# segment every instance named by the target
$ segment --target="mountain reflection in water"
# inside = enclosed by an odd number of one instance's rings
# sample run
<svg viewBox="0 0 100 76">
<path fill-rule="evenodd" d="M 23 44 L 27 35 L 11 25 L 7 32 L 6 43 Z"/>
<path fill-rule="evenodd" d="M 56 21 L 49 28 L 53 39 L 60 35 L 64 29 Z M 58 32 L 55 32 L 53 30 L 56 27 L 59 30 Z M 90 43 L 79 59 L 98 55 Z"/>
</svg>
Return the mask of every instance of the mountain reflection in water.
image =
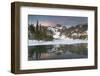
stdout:
<svg viewBox="0 0 100 76">
<path fill-rule="evenodd" d="M 28 46 L 28 58 L 29 62 L 31 60 L 45 60 L 60 59 L 72 59 L 87 58 L 88 56 L 88 52 L 87 43 L 81 43 L 83 44 L 78 44 L 64 45 L 40 45 L 32 46 Z"/>
</svg>

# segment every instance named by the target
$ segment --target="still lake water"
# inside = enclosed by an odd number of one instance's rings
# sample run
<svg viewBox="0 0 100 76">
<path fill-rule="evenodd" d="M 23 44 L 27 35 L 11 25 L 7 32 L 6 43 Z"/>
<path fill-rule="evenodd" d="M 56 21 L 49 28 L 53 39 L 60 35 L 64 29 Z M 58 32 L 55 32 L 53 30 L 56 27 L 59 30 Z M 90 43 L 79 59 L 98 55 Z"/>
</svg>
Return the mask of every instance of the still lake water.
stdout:
<svg viewBox="0 0 100 76">
<path fill-rule="evenodd" d="M 88 58 L 88 52 L 87 43 L 80 43 L 76 44 L 68 44 L 70 45 L 66 44 L 62 44 L 50 45 L 40 45 L 28 46 L 28 59 L 29 61 L 34 60 L 47 60 L 62 59 L 77 59 L 84 58 Z"/>
</svg>

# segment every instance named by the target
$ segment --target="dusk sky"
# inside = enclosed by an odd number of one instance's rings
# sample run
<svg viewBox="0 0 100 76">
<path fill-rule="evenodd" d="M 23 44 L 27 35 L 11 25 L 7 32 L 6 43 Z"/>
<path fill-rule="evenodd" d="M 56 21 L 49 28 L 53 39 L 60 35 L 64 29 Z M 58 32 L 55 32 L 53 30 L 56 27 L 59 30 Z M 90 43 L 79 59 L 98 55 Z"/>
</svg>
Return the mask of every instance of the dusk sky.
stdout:
<svg viewBox="0 0 100 76">
<path fill-rule="evenodd" d="M 88 23 L 88 18 L 87 17 L 83 17 L 69 16 L 56 16 L 42 15 L 28 15 L 28 24 L 32 24 L 36 25 L 38 19 L 39 23 L 40 24 L 46 26 L 56 26 L 54 25 L 59 24 L 67 26 L 74 26 L 78 24 L 83 24 Z"/>
</svg>

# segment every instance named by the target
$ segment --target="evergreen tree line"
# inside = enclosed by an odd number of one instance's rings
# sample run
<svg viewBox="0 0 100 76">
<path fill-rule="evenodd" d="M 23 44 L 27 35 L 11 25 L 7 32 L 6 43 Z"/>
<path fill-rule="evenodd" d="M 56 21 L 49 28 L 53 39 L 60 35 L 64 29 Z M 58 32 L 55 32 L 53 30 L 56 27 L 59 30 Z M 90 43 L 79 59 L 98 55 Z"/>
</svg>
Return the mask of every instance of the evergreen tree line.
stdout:
<svg viewBox="0 0 100 76">
<path fill-rule="evenodd" d="M 45 27 L 38 23 L 38 20 L 36 26 L 34 26 L 34 24 L 29 25 L 28 30 L 31 34 L 31 36 L 29 33 L 28 38 L 30 39 L 43 40 L 52 40 L 53 38 L 53 36 L 52 35 L 48 35 L 47 31 L 47 27 Z"/>
</svg>

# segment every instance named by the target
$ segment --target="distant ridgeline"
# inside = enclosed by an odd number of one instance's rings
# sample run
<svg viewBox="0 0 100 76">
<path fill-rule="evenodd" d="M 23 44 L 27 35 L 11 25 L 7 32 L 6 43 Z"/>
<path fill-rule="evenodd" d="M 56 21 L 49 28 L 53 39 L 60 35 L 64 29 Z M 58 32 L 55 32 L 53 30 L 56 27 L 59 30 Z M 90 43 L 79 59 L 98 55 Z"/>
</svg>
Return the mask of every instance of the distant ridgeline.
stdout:
<svg viewBox="0 0 100 76">
<path fill-rule="evenodd" d="M 67 38 L 76 39 L 88 39 L 88 34 L 87 36 L 88 31 L 88 27 L 87 23 L 85 24 L 81 24 L 74 26 L 69 27 L 60 25 L 61 24 L 58 24 L 54 26 L 47 26 L 39 24 L 38 20 L 36 25 L 32 24 L 28 25 L 28 39 L 31 40 L 44 40 L 49 41 L 55 39 L 69 39 Z"/>
</svg>

